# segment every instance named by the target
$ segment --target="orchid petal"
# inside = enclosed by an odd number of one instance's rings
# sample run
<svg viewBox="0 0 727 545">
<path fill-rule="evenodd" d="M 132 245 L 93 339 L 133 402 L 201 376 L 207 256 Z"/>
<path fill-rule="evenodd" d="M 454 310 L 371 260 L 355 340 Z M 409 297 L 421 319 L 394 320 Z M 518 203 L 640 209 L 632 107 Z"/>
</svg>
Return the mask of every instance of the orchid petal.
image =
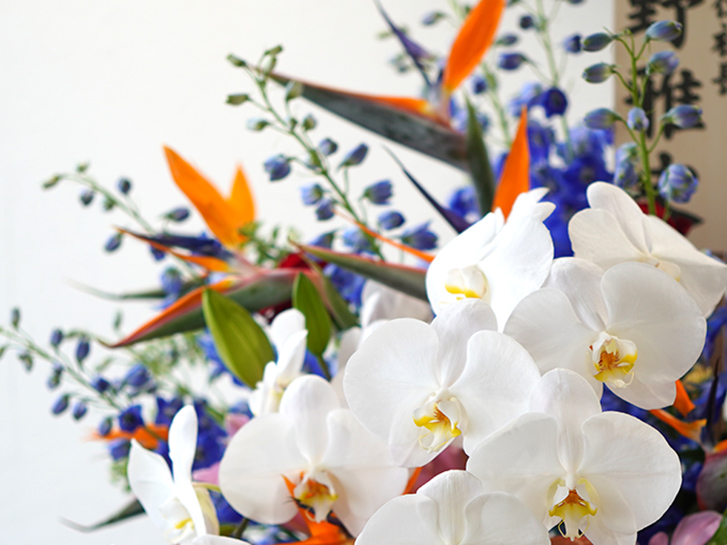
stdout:
<svg viewBox="0 0 727 545">
<path fill-rule="evenodd" d="M 466 471 L 458 470 L 452 470 L 441 474 L 421 487 L 417 493 L 430 498 L 435 501 L 438 507 L 437 519 L 440 533 L 445 539 L 445 543 L 461 543 L 468 522 L 466 516 L 465 507 L 472 501 L 483 494 L 483 488 L 481 482 L 474 476 Z"/>
<path fill-rule="evenodd" d="M 467 469 L 482 481 L 485 491 L 502 491 L 512 494 L 522 501 L 535 515 L 538 519 L 545 520 L 548 512 L 547 493 L 552 484 L 563 476 L 564 470 L 559 460 L 557 448 L 557 422 L 553 417 L 541 414 L 527 413 L 486 439 L 473 451 L 467 463 Z"/>
<path fill-rule="evenodd" d="M 341 406 L 338 397 L 329 383 L 320 377 L 313 375 L 306 375 L 295 380 L 286 389 L 280 404 L 280 413 L 292 420 L 296 429 L 298 447 L 302 455 L 313 465 L 318 464 L 323 457 L 326 446 L 329 442 L 328 427 L 326 423 L 329 413 Z"/>
<path fill-rule="evenodd" d="M 235 434 L 227 447 L 221 462 L 219 475 L 220 487 L 224 496 L 233 508 L 244 516 L 265 524 L 278 524 L 289 521 L 297 513 L 296 504 L 291 499 L 287 486 L 282 476 L 286 475 L 297 478 L 300 472 L 308 465 L 297 445 L 296 430 L 293 423 L 284 415 L 275 413 L 253 419 Z"/>
<path fill-rule="evenodd" d="M 582 425 L 590 417 L 601 413 L 601 406 L 599 400 L 586 380 L 578 374 L 567 369 L 554 369 L 543 376 L 536 385 L 530 397 L 530 411 L 539 412 L 553 416 L 558 421 L 558 450 L 563 467 L 570 473 L 575 473 L 581 461 L 583 452 Z"/>
<path fill-rule="evenodd" d="M 644 253 L 648 253 L 649 243 L 646 237 L 643 222 L 645 215 L 633 199 L 624 191 L 613 184 L 602 182 L 596 182 L 588 186 L 587 193 L 587 198 L 591 208 L 604 210 L 609 212 L 619 220 L 619 224 L 623 232 L 633 246 Z"/>
<path fill-rule="evenodd" d="M 559 367 L 570 369 L 587 378 L 599 398 L 602 391 L 602 383 L 593 378 L 590 362 L 589 345 L 596 340 L 598 334 L 584 325 L 576 315 L 566 294 L 551 288 L 543 288 L 524 298 L 514 310 L 503 331 L 525 347 L 543 374 Z"/>
<path fill-rule="evenodd" d="M 456 303 L 445 308 L 433 321 L 431 326 L 440 341 L 437 357 L 439 361 L 439 381 L 442 386 L 451 386 L 460 376 L 467 360 L 467 345 L 469 338 L 478 331 L 487 330 L 497 331 L 497 321 L 491 307 L 486 303 L 478 299 L 468 299 Z"/>
<path fill-rule="evenodd" d="M 365 328 L 373 322 L 380 320 L 390 320 L 407 317 L 429 322 L 432 318 L 431 308 L 428 303 L 370 279 L 364 285 L 362 292 L 361 325 Z"/>
<path fill-rule="evenodd" d="M 645 227 L 650 236 L 652 247 L 651 252 L 656 257 L 677 265 L 680 269 L 680 283 L 696 301 L 705 317 L 711 313 L 722 298 L 727 287 L 727 265 L 701 252 L 685 238 L 665 222 L 655 216 L 645 216 Z"/>
<path fill-rule="evenodd" d="M 659 432 L 635 418 L 622 413 L 609 412 L 591 417 L 583 424 L 584 446 L 583 458 L 579 472 L 585 475 L 600 495 L 615 495 L 617 491 L 628 505 L 633 516 L 634 531 L 655 522 L 671 504 L 681 486 L 681 466 L 679 458 Z M 615 530 L 624 533 L 631 531 L 627 518 L 625 527 L 615 528 L 616 520 L 624 521 L 624 516 L 614 517 L 606 523 Z M 609 502 L 605 497 L 602 502 L 605 507 Z"/>
<path fill-rule="evenodd" d="M 520 193 L 515 200 L 508 218 L 509 221 L 518 221 L 526 217 L 530 217 L 539 221 L 545 221 L 555 209 L 555 204 L 548 202 L 540 202 L 544 196 L 548 193 L 548 188 L 540 187 Z"/>
<path fill-rule="evenodd" d="M 193 540 L 191 545 L 250 545 L 248 542 L 228 537 L 215 536 L 211 535 L 207 535 L 198 537 Z"/>
<path fill-rule="evenodd" d="M 608 211 L 599 209 L 585 209 L 578 212 L 571 218 L 568 228 L 569 235 L 575 256 L 595 263 L 605 269 L 625 261 L 642 261 L 648 257 L 645 249 L 641 249 L 634 244 L 624 231 L 617 217 Z"/>
<path fill-rule="evenodd" d="M 286 386 L 292 382 L 301 372 L 305 357 L 307 336 L 308 332 L 304 330 L 291 335 L 279 350 L 277 365 L 277 381 L 279 385 Z"/>
<path fill-rule="evenodd" d="M 467 414 L 467 426 L 463 442 L 464 451 L 470 454 L 479 443 L 489 435 L 526 411 L 531 391 L 541 376 L 532 358 L 523 347 L 506 335 L 493 331 L 480 331 L 472 336 L 467 345 L 467 364 L 462 374 L 450 390 L 461 402 Z"/>
<path fill-rule="evenodd" d="M 555 260 L 552 265 L 550 274 L 544 286 L 557 289 L 567 296 L 577 316 L 588 328 L 598 332 L 605 329 L 608 316 L 606 305 L 601 290 L 601 281 L 604 271 L 597 265 L 584 259 L 574 258 L 561 258 Z"/>
<path fill-rule="evenodd" d="M 388 545 L 444 545 L 436 524 L 437 518 L 437 504 L 430 498 L 418 494 L 398 497 L 385 504 L 371 519 L 357 539 L 357 545 L 380 545 L 384 543 Z"/>
<path fill-rule="evenodd" d="M 175 489 L 170 469 L 163 457 L 140 446 L 137 441 L 132 439 L 127 472 L 131 489 L 157 527 L 166 528 L 166 520 L 162 515 L 160 509 L 169 499 L 175 496 Z"/>
<path fill-rule="evenodd" d="M 305 330 L 305 316 L 297 309 L 291 308 L 282 312 L 275 317 L 270 325 L 269 334 L 270 339 L 279 351 L 282 348 L 288 338 L 294 334 L 299 332 Z"/>
<path fill-rule="evenodd" d="M 518 543 L 518 545 L 550 545 L 546 529 L 540 521 L 536 519 L 524 504 L 516 498 L 508 494 L 498 492 L 479 496 L 467 504 L 465 516 L 468 522 L 465 535 L 460 545 L 496 545 L 504 543 Z"/>
</svg>

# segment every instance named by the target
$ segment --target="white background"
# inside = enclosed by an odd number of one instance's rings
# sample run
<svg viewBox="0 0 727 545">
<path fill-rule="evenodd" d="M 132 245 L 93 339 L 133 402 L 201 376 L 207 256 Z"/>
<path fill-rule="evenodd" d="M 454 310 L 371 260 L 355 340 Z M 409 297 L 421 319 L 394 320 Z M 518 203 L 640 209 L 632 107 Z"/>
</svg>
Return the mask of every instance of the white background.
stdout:
<svg viewBox="0 0 727 545">
<path fill-rule="evenodd" d="M 57 172 L 71 171 L 78 162 L 91 161 L 91 174 L 111 187 L 121 175 L 133 180 L 133 194 L 148 219 L 186 202 L 169 178 L 161 147 L 169 144 L 227 192 L 236 163 L 244 164 L 256 192 L 259 214 L 269 224 L 296 225 L 310 236 L 322 231 L 299 201 L 300 177 L 270 185 L 260 163 L 278 150 L 296 151 L 278 136 L 251 134 L 244 126 L 253 109 L 227 107 L 225 95 L 249 89 L 243 74 L 224 60 L 229 52 L 253 60 L 267 47 L 284 44 L 279 71 L 342 88 L 380 94 L 416 95 L 419 83 L 415 74 L 398 77 L 386 63 L 398 50 L 394 41 L 377 41 L 374 35 L 385 27 L 370 0 L 216 0 L 212 2 L 189 0 L 25 0 L 0 4 L 0 324 L 8 324 L 10 307 L 22 306 L 23 326 L 44 345 L 53 326 L 80 327 L 110 336 L 110 324 L 119 304 L 97 300 L 70 287 L 71 280 L 116 292 L 153 286 L 162 267 L 149 260 L 147 249 L 126 239 L 119 253 L 108 255 L 101 250 L 114 224 L 132 226 L 122 215 L 102 213 L 98 200 L 85 210 L 78 203 L 79 188 L 68 183 L 48 192 L 40 191 L 41 182 Z M 42 362 L 28 375 L 11 354 L 0 362 L 0 544 L 153 544 L 165 541 L 146 518 L 85 536 L 59 524 L 60 517 L 84 523 L 95 522 L 126 502 L 128 498 L 107 482 L 108 461 L 103 446 L 86 440 L 97 419 L 92 415 L 78 425 L 67 415 L 52 418 L 49 410 L 57 395 L 44 387 L 49 367 Z M 433 213 L 407 188 L 378 145 L 380 140 L 319 112 L 320 125 L 315 137 L 333 136 L 346 151 L 364 140 L 372 145 L 371 157 L 355 176 L 361 186 L 390 176 L 401 189 L 396 203 L 412 221 L 429 219 Z M 445 53 L 452 36 L 451 28 L 425 29 L 418 24 L 421 15 L 433 9 L 447 9 L 445 0 L 390 0 L 385 3 L 393 19 L 408 26 L 413 36 L 438 53 Z M 612 1 L 592 0 L 581 7 L 564 6 L 556 40 L 576 31 L 588 34 L 611 24 Z M 431 191 L 441 199 L 464 182 L 459 172 L 396 147 L 397 153 Z M 597 59 L 583 55 L 574 63 L 566 86 L 577 105 L 576 115 L 610 103 L 610 88 L 589 86 L 577 80 L 581 69 Z M 124 305 L 126 331 L 151 316 L 153 310 L 141 304 Z M 197 218 L 183 228 L 197 233 L 202 225 Z M 513 78 L 506 87 L 507 96 L 518 86 Z M 452 235 L 441 228 L 444 239 Z"/>
</svg>

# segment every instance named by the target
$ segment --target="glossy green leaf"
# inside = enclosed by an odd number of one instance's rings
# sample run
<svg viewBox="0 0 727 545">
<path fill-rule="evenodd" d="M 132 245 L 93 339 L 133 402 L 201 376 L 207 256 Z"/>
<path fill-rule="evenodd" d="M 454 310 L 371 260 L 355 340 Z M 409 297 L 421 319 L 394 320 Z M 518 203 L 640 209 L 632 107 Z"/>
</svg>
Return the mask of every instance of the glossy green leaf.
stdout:
<svg viewBox="0 0 727 545">
<path fill-rule="evenodd" d="M 392 288 L 427 302 L 425 282 L 426 269 L 388 263 L 359 256 L 355 254 L 345 254 L 314 246 L 300 245 L 301 249 L 327 262 L 332 263 L 370 279 L 377 281 Z"/>
<path fill-rule="evenodd" d="M 213 290 L 208 289 L 202 293 L 202 305 L 205 321 L 212 335 L 218 353 L 228 369 L 238 378 L 250 387 L 254 387 L 262 378 L 265 365 L 274 359 L 273 349 L 267 337 L 261 327 L 257 324 L 248 311 L 238 304 Z"/>
<path fill-rule="evenodd" d="M 294 285 L 292 298 L 294 307 L 300 311 L 305 317 L 306 329 L 308 330 L 307 347 L 310 352 L 317 356 L 322 356 L 329 342 L 331 335 L 331 318 L 318 290 L 308 277 L 301 273 L 297 277 Z"/>
<path fill-rule="evenodd" d="M 476 111 L 467 100 L 468 121 L 467 126 L 467 158 L 472 180 L 477 197 L 479 208 L 482 216 L 491 211 L 495 193 L 496 184 L 480 123 L 476 116 Z"/>
<path fill-rule="evenodd" d="M 359 322 L 357 317 L 350 309 L 348 304 L 335 287 L 327 276 L 324 275 L 320 267 L 313 260 L 306 258 L 306 261 L 311 269 L 316 274 L 315 278 L 321 285 L 323 290 L 322 294 L 335 324 L 338 329 L 344 331 L 350 328 L 358 326 Z"/>
<path fill-rule="evenodd" d="M 135 499 L 117 512 L 97 523 L 86 526 L 65 519 L 61 519 L 64 524 L 76 530 L 83 532 L 91 532 L 122 521 L 144 514 L 143 508 L 138 500 Z"/>
<path fill-rule="evenodd" d="M 724 511 L 723 517 L 717 530 L 715 533 L 705 545 L 723 545 L 727 544 L 727 511 Z"/>
<path fill-rule="evenodd" d="M 284 86 L 293 81 L 298 81 L 303 85 L 302 96 L 312 102 L 356 124 L 393 141 L 466 171 L 470 168 L 467 159 L 467 146 L 465 137 L 448 126 L 429 117 L 398 106 L 394 101 L 386 103 L 387 97 L 373 97 L 339 90 L 297 80 L 274 73 L 271 77 Z"/>
</svg>

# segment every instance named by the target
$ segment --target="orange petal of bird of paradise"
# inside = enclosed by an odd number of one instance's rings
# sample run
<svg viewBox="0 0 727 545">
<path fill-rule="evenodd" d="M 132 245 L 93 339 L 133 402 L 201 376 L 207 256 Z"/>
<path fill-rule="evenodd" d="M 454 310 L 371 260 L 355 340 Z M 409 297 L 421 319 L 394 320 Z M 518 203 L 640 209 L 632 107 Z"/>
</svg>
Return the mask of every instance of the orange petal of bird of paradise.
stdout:
<svg viewBox="0 0 727 545">
<path fill-rule="evenodd" d="M 506 219 L 509 214 L 518 195 L 529 190 L 530 186 L 530 158 L 527 137 L 527 110 L 523 107 L 517 132 L 506 161 L 497 187 L 493 203 L 493 210 L 500 207 Z"/>
<path fill-rule="evenodd" d="M 695 404 L 691 400 L 681 380 L 676 380 L 676 398 L 673 404 L 674 408 L 682 414 L 682 416 L 686 416 L 695 408 Z"/>
<path fill-rule="evenodd" d="M 493 42 L 498 27 L 505 7 L 505 0 L 482 0 L 469 12 L 454 41 L 444 70 L 442 84 L 441 108 L 443 113 L 448 111 L 447 103 L 449 97 L 472 72 L 479 63 Z"/>
<path fill-rule="evenodd" d="M 160 441 L 167 441 L 169 432 L 167 425 L 148 424 L 138 428 L 132 432 L 128 432 L 117 428 L 112 429 L 108 434 L 102 436 L 95 431 L 91 438 L 94 440 L 100 440 L 111 441 L 117 439 L 125 439 L 129 440 L 134 439 L 144 448 L 150 450 L 155 450 L 158 446 Z"/>
<path fill-rule="evenodd" d="M 223 245 L 234 247 L 245 239 L 239 232 L 240 228 L 255 219 L 255 209 L 252 194 L 242 169 L 238 167 L 235 177 L 230 197 L 226 200 L 211 183 L 173 150 L 165 146 L 164 149 L 171 173 L 175 182 L 180 189 L 188 198 L 203 218 L 208 227 Z"/>
</svg>

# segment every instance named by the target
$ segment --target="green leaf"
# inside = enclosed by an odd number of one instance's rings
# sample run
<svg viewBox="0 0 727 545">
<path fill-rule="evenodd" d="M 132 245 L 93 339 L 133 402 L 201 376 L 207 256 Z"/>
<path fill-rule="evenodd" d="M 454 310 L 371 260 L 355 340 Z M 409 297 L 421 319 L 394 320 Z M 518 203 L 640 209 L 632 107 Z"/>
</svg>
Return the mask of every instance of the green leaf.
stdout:
<svg viewBox="0 0 727 545">
<path fill-rule="evenodd" d="M 305 258 L 308 265 L 316 274 L 318 280 L 323 288 L 323 295 L 328 308 L 337 328 L 343 331 L 359 325 L 358 318 L 350 309 L 348 304 L 343 298 L 327 276 L 322 271 L 320 267 L 311 259 Z"/>
<path fill-rule="evenodd" d="M 309 278 L 302 273 L 297 276 L 293 289 L 293 306 L 301 312 L 305 317 L 306 329 L 308 330 L 307 347 L 310 352 L 317 356 L 322 356 L 329 342 L 331 335 L 331 319 L 317 288 Z"/>
<path fill-rule="evenodd" d="M 449 127 L 423 115 L 419 115 L 393 105 L 374 100 L 366 96 L 334 89 L 306 82 L 298 82 L 303 85 L 302 96 L 312 102 L 346 119 L 388 139 L 467 171 L 469 167 L 467 159 L 467 144 L 464 136 Z M 296 80 L 277 74 L 271 74 L 271 77 L 284 86 Z"/>
<path fill-rule="evenodd" d="M 494 198 L 496 185 L 489 157 L 488 151 L 483 138 L 482 128 L 476 116 L 476 111 L 468 100 L 467 102 L 468 121 L 467 126 L 467 158 L 472 179 L 478 201 L 480 212 L 483 216 L 491 211 Z"/>
<path fill-rule="evenodd" d="M 202 304 L 205 321 L 212 335 L 218 353 L 228 369 L 238 378 L 252 388 L 262 379 L 264 367 L 269 362 L 274 360 L 274 354 L 271 344 L 262 329 L 255 321 L 247 310 L 233 301 L 213 290 L 205 290 L 202 295 Z"/>
<path fill-rule="evenodd" d="M 65 525 L 82 532 L 91 532 L 122 521 L 144 514 L 144 510 L 139 501 L 135 499 L 133 501 L 115 513 L 103 520 L 92 525 L 85 526 L 65 519 L 61 519 Z"/>
<path fill-rule="evenodd" d="M 355 254 L 345 254 L 314 246 L 304 245 L 298 245 L 302 250 L 315 256 L 327 262 L 335 264 L 370 279 L 377 281 L 394 289 L 425 301 L 428 301 L 426 293 L 425 281 L 426 269 L 388 263 L 359 256 Z"/>
<path fill-rule="evenodd" d="M 723 545 L 727 544 L 727 511 L 723 512 L 723 517 L 717 530 L 715 533 L 705 545 Z"/>
</svg>

